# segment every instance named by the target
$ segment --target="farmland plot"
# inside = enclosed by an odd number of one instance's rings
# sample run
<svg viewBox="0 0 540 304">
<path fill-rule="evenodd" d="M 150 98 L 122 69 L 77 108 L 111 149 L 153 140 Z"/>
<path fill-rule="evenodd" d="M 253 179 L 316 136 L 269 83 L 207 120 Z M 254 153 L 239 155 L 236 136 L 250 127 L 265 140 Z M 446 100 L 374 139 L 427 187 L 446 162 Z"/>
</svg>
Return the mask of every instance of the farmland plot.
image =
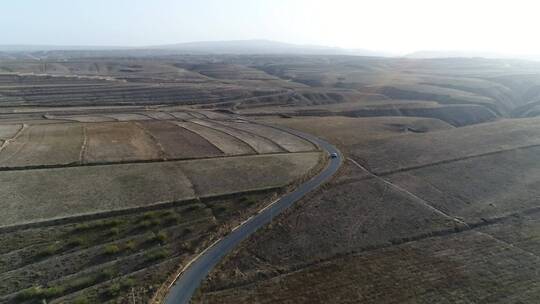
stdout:
<svg viewBox="0 0 540 304">
<path fill-rule="evenodd" d="M 6 140 L 14 137 L 17 133 L 22 128 L 22 124 L 9 124 L 7 125 L 0 125 L 0 139 L 2 140 Z"/>
<path fill-rule="evenodd" d="M 133 113 L 116 113 L 114 114 L 108 114 L 104 115 L 104 116 L 112 118 L 118 121 L 131 121 L 146 120 L 153 119 L 149 117 L 141 114 Z"/>
<path fill-rule="evenodd" d="M 32 125 L 27 127 L 12 141 L 8 143 L 0 153 L 0 166 L 5 167 L 38 166 L 44 165 L 65 164 L 78 163 L 80 160 L 80 153 L 83 142 L 83 126 L 76 123 L 74 124 L 58 124 Z"/>
<path fill-rule="evenodd" d="M 334 259 L 285 273 L 278 276 L 250 284 L 207 293 L 197 303 L 275 303 L 286 302 L 293 299 L 294 303 L 370 303 L 376 304 L 417 303 L 535 303 L 540 299 L 540 289 L 537 272 L 540 268 L 540 263 L 538 258 L 518 248 L 485 234 L 471 231 L 454 235 L 426 239 L 386 248 L 378 249 Z"/>
<path fill-rule="evenodd" d="M 116 121 L 116 119 L 109 117 L 97 115 L 48 115 L 47 118 L 50 119 L 59 119 L 72 121 L 81 122 L 111 122 Z"/>
<path fill-rule="evenodd" d="M 90 213 L 106 212 L 112 210 L 125 209 L 190 199 L 197 196 L 204 197 L 286 186 L 299 178 L 306 176 L 320 161 L 320 152 L 310 153 L 250 156 L 181 161 L 93 166 L 32 170 L 10 171 L 0 172 L 0 192 L 3 211 L 0 215 L 1 225 L 10 225 Z"/>
<path fill-rule="evenodd" d="M 241 140 L 246 143 L 250 146 L 258 153 L 271 153 L 284 152 L 283 149 L 273 142 L 263 137 L 245 131 L 239 130 L 206 120 L 192 120 L 194 123 L 218 130 L 230 135 Z"/>
<path fill-rule="evenodd" d="M 0 232 L 0 281 L 0 303 L 41 302 L 44 298 L 50 303 L 64 303 L 83 302 L 96 303 L 133 301 L 134 296 L 137 301 L 148 302 L 161 284 L 177 269 L 205 247 L 216 237 L 218 229 L 232 221 L 240 221 L 245 215 L 255 211 L 274 197 L 275 192 L 258 192 L 229 197 L 224 197 L 182 202 L 170 207 L 125 215 L 105 216 L 100 218 L 31 229 L 21 229 L 10 232 Z"/>
<path fill-rule="evenodd" d="M 385 143 L 388 138 L 404 135 L 409 139 L 409 135 L 413 135 L 417 132 L 426 133 L 425 136 L 431 132 L 453 129 L 453 127 L 440 120 L 428 118 L 408 117 L 367 117 L 357 118 L 337 116 L 331 116 L 329 117 L 311 117 L 280 119 L 266 119 L 266 121 L 316 135 L 339 146 L 345 152 L 350 152 L 355 145 L 366 148 L 366 145 L 373 141 L 380 140 Z M 249 124 L 245 127 L 251 127 Z"/>
<path fill-rule="evenodd" d="M 174 122 L 178 125 L 197 134 L 206 139 L 227 155 L 237 155 L 254 154 L 255 152 L 250 146 L 236 138 L 225 133 L 220 131 L 193 123 L 189 122 Z"/>
<path fill-rule="evenodd" d="M 36 170 L 10 171 L 0 173 L 0 190 L 3 210 L 0 222 L 4 225 L 36 221 L 89 213 L 104 212 L 109 210 L 122 209 L 193 198 L 194 193 L 190 182 L 177 164 L 173 163 L 156 163 L 154 164 L 133 164 L 106 166 L 97 166 Z"/>
<path fill-rule="evenodd" d="M 167 158 L 189 158 L 212 157 L 222 155 L 224 153 L 217 148 L 207 140 L 193 132 L 179 126 L 171 122 L 161 121 L 149 121 L 140 123 L 157 141 L 163 150 Z"/>
<path fill-rule="evenodd" d="M 483 219 L 498 218 L 520 211 L 537 208 L 540 195 L 540 146 L 531 148 L 509 151 L 484 156 L 425 167 L 388 176 L 390 181 L 412 192 L 428 201 L 437 208 L 447 213 L 464 219 L 468 222 L 478 222 Z"/>
<path fill-rule="evenodd" d="M 313 145 L 305 140 L 300 138 L 296 136 L 274 128 L 256 124 L 252 123 L 242 122 L 238 122 L 222 121 L 219 123 L 228 126 L 256 134 L 260 136 L 265 137 L 276 143 L 284 149 L 290 152 L 300 152 L 311 151 L 315 149 Z"/>
<path fill-rule="evenodd" d="M 187 112 L 170 112 L 168 113 L 178 119 L 183 120 L 190 120 L 196 118 L 196 117 Z"/>
<path fill-rule="evenodd" d="M 176 119 L 176 117 L 166 112 L 154 111 L 147 111 L 139 114 L 144 115 L 150 117 L 156 120 L 172 120 Z"/>
<path fill-rule="evenodd" d="M 151 137 L 145 133 L 145 131 L 135 124 L 130 122 L 119 122 L 115 123 L 85 124 L 87 139 L 86 149 L 83 153 L 83 161 L 88 163 L 97 162 L 120 161 L 127 161 L 151 159 L 159 159 L 161 151 Z"/>
<path fill-rule="evenodd" d="M 211 195 L 224 194 L 258 189 L 263 188 L 269 188 L 287 185 L 295 180 L 303 177 L 318 164 L 321 158 L 321 153 L 317 152 L 306 152 L 308 153 L 252 156 L 200 160 L 194 161 L 186 161 L 182 163 L 182 167 L 193 184 L 197 192 L 201 195 Z"/>
<path fill-rule="evenodd" d="M 411 134 L 406 137 L 399 137 L 389 140 L 375 140 L 368 143 L 370 149 L 366 149 L 366 144 L 353 146 L 350 148 L 355 159 L 367 160 L 367 164 L 377 173 L 383 173 L 426 165 L 436 162 L 454 160 L 483 154 L 529 146 L 540 145 L 540 119 L 534 118 L 532 119 L 511 119 L 437 132 L 422 134 Z"/>
</svg>

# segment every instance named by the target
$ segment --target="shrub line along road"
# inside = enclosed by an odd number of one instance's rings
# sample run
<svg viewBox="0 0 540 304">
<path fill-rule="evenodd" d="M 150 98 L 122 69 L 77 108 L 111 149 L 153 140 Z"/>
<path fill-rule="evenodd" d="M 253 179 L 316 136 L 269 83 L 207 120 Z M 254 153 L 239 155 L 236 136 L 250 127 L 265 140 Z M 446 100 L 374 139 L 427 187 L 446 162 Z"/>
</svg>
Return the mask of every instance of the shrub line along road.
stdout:
<svg viewBox="0 0 540 304">
<path fill-rule="evenodd" d="M 311 142 L 330 154 L 334 153 L 338 154 L 336 158 L 330 158 L 328 163 L 324 170 L 317 175 L 301 185 L 295 190 L 285 195 L 278 200 L 267 206 L 235 228 L 226 236 L 218 240 L 208 247 L 193 260 L 189 262 L 179 276 L 171 285 L 165 298 L 164 303 L 169 304 L 187 304 L 202 281 L 222 258 L 231 251 L 242 241 L 251 235 L 257 230 L 266 224 L 270 223 L 276 215 L 278 215 L 306 195 L 320 186 L 336 173 L 342 162 L 342 156 L 338 149 L 329 143 L 314 136 L 293 130 L 283 128 L 273 127 L 293 134 Z"/>
</svg>

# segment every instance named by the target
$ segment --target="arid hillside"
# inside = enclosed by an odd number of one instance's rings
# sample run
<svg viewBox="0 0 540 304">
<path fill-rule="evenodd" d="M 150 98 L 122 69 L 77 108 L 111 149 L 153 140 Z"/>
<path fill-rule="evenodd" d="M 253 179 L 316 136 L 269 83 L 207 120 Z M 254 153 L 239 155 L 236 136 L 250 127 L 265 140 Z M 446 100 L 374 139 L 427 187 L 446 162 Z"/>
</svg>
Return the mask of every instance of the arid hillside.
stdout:
<svg viewBox="0 0 540 304">
<path fill-rule="evenodd" d="M 537 287 L 538 256 L 540 251 L 538 231 L 540 173 L 538 166 L 540 131 L 539 119 L 509 119 L 457 128 L 422 118 L 387 117 L 383 118 L 312 117 L 306 118 L 272 118 L 272 122 L 315 134 L 337 144 L 346 155 L 346 161 L 339 176 L 327 186 L 302 202 L 270 226 L 254 235 L 221 264 L 210 276 L 199 292 L 196 303 L 271 303 L 292 301 L 296 303 L 451 303 L 461 301 L 472 303 L 536 303 L 540 298 L 540 291 Z"/>
<path fill-rule="evenodd" d="M 540 267 L 539 201 L 540 191 L 540 63 L 514 60 L 385 58 L 350 56 L 266 55 L 144 55 L 120 57 L 116 52 L 53 52 L 0 57 L 0 303 L 159 303 L 178 274 L 213 243 L 228 234 L 331 163 L 326 152 L 295 130 L 313 135 L 335 145 L 343 155 L 343 164 L 330 182 L 316 189 L 240 244 L 210 273 L 192 300 L 196 303 L 540 303 L 539 277 Z"/>
</svg>

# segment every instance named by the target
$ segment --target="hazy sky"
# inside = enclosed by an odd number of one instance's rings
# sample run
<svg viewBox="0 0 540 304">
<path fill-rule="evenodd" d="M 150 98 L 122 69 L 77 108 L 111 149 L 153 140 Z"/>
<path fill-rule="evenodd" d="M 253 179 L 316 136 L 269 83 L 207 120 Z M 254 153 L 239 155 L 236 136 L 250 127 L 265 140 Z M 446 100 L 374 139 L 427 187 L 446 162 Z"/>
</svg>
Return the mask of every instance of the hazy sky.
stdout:
<svg viewBox="0 0 540 304">
<path fill-rule="evenodd" d="M 540 41 L 538 37 L 540 6 L 539 1 L 527 0 L 375 0 L 369 1 L 353 0 L 123 0 L 0 0 L 0 44 L 106 45 L 127 45 L 132 46 L 166 44 L 193 41 L 254 39 L 265 39 L 304 44 L 313 44 L 378 50 L 402 53 L 418 50 L 451 50 L 484 51 L 521 54 L 540 53 Z"/>
</svg>

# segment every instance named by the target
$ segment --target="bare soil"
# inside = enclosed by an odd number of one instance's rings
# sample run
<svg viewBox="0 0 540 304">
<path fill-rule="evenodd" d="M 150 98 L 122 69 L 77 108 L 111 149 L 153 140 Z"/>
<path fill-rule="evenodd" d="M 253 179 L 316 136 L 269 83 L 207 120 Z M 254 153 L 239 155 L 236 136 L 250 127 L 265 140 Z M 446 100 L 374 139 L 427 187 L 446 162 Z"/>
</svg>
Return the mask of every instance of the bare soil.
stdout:
<svg viewBox="0 0 540 304">
<path fill-rule="evenodd" d="M 285 152 L 282 148 L 275 143 L 265 138 L 252 133 L 241 130 L 236 129 L 217 123 L 207 120 L 192 120 L 194 123 L 214 129 L 221 131 L 232 136 L 241 140 L 250 146 L 254 150 L 260 154 Z"/>
<path fill-rule="evenodd" d="M 238 155 L 255 154 L 255 151 L 248 145 L 244 142 L 226 133 L 210 128 L 193 123 L 189 122 L 175 122 L 177 125 L 195 133 L 206 139 L 227 155 Z"/>
<path fill-rule="evenodd" d="M 223 152 L 221 151 L 206 139 L 191 131 L 180 127 L 172 122 L 164 121 L 149 121 L 139 124 L 145 128 L 156 139 L 165 154 L 166 158 L 190 158 L 213 157 L 223 155 Z"/>
<path fill-rule="evenodd" d="M 15 139 L 7 143 L 0 153 L 0 166 L 5 167 L 15 167 L 34 166 L 58 164 L 65 164 L 78 163 L 81 149 L 83 144 L 83 126 L 80 124 L 58 124 L 36 125 L 27 126 Z"/>
<path fill-rule="evenodd" d="M 87 140 L 86 150 L 83 156 L 83 160 L 88 163 L 95 162 L 120 161 L 145 160 L 150 159 L 160 159 L 160 149 L 152 139 L 138 126 L 131 122 L 122 122 L 120 123 L 110 123 L 88 124 L 85 125 Z"/>
</svg>

